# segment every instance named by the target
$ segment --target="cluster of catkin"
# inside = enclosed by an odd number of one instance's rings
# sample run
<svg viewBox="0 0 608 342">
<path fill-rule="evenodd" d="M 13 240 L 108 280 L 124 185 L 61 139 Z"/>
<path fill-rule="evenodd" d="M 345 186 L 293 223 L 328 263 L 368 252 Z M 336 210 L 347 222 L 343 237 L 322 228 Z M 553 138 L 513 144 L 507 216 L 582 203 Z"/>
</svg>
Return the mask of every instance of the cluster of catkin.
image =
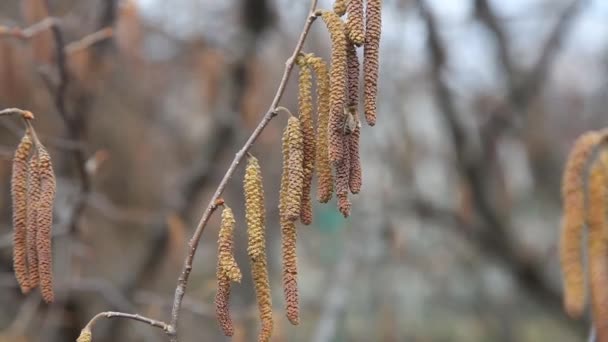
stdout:
<svg viewBox="0 0 608 342">
<path fill-rule="evenodd" d="M 11 191 L 13 207 L 13 224 L 14 228 L 13 243 L 13 258 L 15 275 L 22 292 L 27 293 L 39 286 L 44 301 L 48 303 L 54 300 L 52 266 L 51 233 L 53 217 L 53 206 L 55 195 L 56 184 L 50 156 L 45 147 L 41 144 L 32 128 L 28 128 L 17 148 L 13 160 L 13 169 L 11 183 Z"/>
<path fill-rule="evenodd" d="M 281 229 L 282 273 L 286 316 L 293 325 L 299 324 L 299 305 L 296 245 L 297 234 L 296 225 L 298 221 L 309 226 L 313 220 L 312 181 L 315 171 L 318 179 L 317 200 L 326 204 L 336 192 L 339 210 L 345 217 L 349 217 L 351 204 L 348 195 L 361 192 L 362 177 L 359 147 L 361 128 L 358 110 L 359 104 L 359 82 L 360 64 L 357 53 L 357 47 L 364 46 L 364 110 L 366 120 L 370 126 L 375 125 L 378 70 L 378 57 L 381 22 L 381 0 L 368 0 L 364 11 L 364 0 L 336 0 L 333 10 L 320 10 L 316 12 L 327 26 L 332 43 L 331 60 L 329 66 L 322 58 L 310 53 L 300 53 L 295 62 L 299 68 L 298 116 L 290 114 L 282 138 L 282 150 L 283 162 L 279 201 L 279 220 Z M 265 218 L 264 195 L 260 165 L 255 157 L 249 156 L 244 179 L 245 204 L 248 235 L 248 250 L 261 323 L 259 341 L 269 341 L 273 328 L 273 317 L 265 245 Z M 235 220 L 230 210 L 226 205 L 222 217 L 218 248 L 216 311 L 219 325 L 227 336 L 233 335 L 233 327 L 228 311 L 231 281 L 240 281 L 241 275 L 234 259 L 232 234 Z M 312 92 L 314 75 L 316 82 L 317 112 L 315 126 Z M 340 17 L 348 15 L 346 22 Z"/>
<path fill-rule="evenodd" d="M 564 287 L 564 304 L 566 312 L 572 317 L 579 318 L 583 313 L 586 302 L 587 282 L 590 289 L 591 308 L 598 341 L 608 341 L 608 222 L 606 216 L 608 209 L 608 130 L 587 132 L 577 139 L 567 160 L 562 182 L 563 212 L 560 247 L 560 257 Z M 587 251 L 588 276 L 585 275 L 584 261 L 585 247 Z M 582 241 L 584 237 L 584 227 L 587 227 L 586 241 Z"/>
</svg>

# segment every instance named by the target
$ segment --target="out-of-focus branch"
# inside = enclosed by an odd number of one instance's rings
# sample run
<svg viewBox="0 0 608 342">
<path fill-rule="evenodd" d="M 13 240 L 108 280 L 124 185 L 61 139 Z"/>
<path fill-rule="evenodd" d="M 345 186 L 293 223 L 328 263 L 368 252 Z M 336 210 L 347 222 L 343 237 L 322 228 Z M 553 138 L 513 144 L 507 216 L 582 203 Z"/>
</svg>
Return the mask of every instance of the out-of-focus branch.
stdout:
<svg viewBox="0 0 608 342">
<path fill-rule="evenodd" d="M 534 65 L 523 77 L 519 78 L 515 75 L 516 71 L 509 57 L 509 45 L 504 31 L 498 22 L 497 18 L 487 0 L 476 0 L 476 12 L 479 18 L 495 36 L 499 52 L 500 60 L 509 82 L 507 98 L 509 102 L 499 107 L 489 115 L 482 127 L 482 136 L 486 142 L 499 135 L 513 125 L 514 115 L 523 116 L 533 100 L 541 93 L 563 40 L 573 26 L 575 19 L 581 12 L 588 0 L 573 0 L 563 11 L 549 35 L 541 50 L 540 56 Z M 520 78 L 521 82 L 516 81 Z"/>
<path fill-rule="evenodd" d="M 106 312 L 102 312 L 93 317 L 82 330 L 81 335 L 88 334 L 90 337 L 92 328 L 97 321 L 103 318 L 111 319 L 112 318 L 122 318 L 129 319 L 137 321 L 148 324 L 151 326 L 159 328 L 166 332 L 169 332 L 169 327 L 166 323 L 137 314 L 131 314 L 119 312 L 108 311 Z M 87 340 L 91 342 L 91 339 Z"/>
<path fill-rule="evenodd" d="M 499 213 L 493 206 L 489 195 L 484 186 L 483 180 L 488 176 L 489 172 L 485 168 L 484 160 L 479 154 L 473 154 L 473 149 L 469 148 L 470 143 L 466 138 L 466 132 L 463 126 L 458 120 L 455 102 L 451 93 L 442 77 L 446 62 L 446 53 L 440 37 L 435 19 L 423 0 L 416 0 L 425 23 L 427 31 L 427 41 L 430 53 L 431 65 L 431 78 L 439 110 L 448 127 L 457 158 L 456 162 L 462 178 L 466 181 L 470 189 L 473 204 L 479 216 L 481 223 L 472 233 L 471 241 L 477 245 L 484 254 L 504 264 L 513 274 L 521 286 L 529 292 L 533 297 L 551 308 L 552 312 L 561 313 L 561 294 L 550 285 L 543 276 L 542 266 L 518 252 L 517 248 L 510 239 L 508 223 L 504 222 Z M 575 325 L 562 314 L 560 317 L 563 321 Z M 575 326 L 581 330 L 579 325 Z"/>
</svg>

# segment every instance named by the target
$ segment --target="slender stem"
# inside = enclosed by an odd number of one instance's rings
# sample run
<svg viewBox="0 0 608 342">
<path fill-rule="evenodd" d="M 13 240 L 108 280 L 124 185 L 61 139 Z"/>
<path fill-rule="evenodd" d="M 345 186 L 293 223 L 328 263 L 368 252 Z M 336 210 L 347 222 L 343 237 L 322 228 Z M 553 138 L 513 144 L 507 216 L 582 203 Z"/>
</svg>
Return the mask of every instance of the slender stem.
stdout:
<svg viewBox="0 0 608 342">
<path fill-rule="evenodd" d="M 90 333 L 95 323 L 99 320 L 103 318 L 111 319 L 112 318 L 122 318 L 134 320 L 145 323 L 150 325 L 161 329 L 166 332 L 169 330 L 169 325 L 165 322 L 153 319 L 137 314 L 133 314 L 118 312 L 108 311 L 99 313 L 92 318 L 82 330 Z"/>
<path fill-rule="evenodd" d="M 16 108 L 6 108 L 8 109 L 0 110 L 0 116 L 7 115 L 20 115 L 23 119 L 28 120 L 33 120 L 34 118 L 34 114 L 29 111 L 24 110 Z"/>
<path fill-rule="evenodd" d="M 283 75 L 274 98 L 268 110 L 260 122 L 244 145 L 236 154 L 231 164 L 217 188 L 201 218 L 192 237 L 188 243 L 188 251 L 180 276 L 179 276 L 174 298 L 171 315 L 171 323 L 169 327 L 168 333 L 171 337 L 171 342 L 177 342 L 177 327 L 179 320 L 179 316 L 194 258 L 200 239 L 208 221 L 213 213 L 217 208 L 216 201 L 222 194 L 228 182 L 234 173 L 238 165 L 251 147 L 270 121 L 277 115 L 277 107 L 284 93 L 288 81 L 295 64 L 296 58 L 302 49 L 307 36 L 313 23 L 318 15 L 316 12 L 316 8 L 318 0 L 312 0 L 309 14 L 293 53 L 286 63 Z"/>
</svg>

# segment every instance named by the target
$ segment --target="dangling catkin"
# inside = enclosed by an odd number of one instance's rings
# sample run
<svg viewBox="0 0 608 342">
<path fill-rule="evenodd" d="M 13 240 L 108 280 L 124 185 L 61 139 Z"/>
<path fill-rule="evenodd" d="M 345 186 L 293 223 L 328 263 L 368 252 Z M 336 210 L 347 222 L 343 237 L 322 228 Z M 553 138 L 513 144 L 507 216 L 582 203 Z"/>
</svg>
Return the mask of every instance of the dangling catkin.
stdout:
<svg viewBox="0 0 608 342">
<path fill-rule="evenodd" d="M 347 8 L 348 17 L 346 23 L 346 29 L 347 35 L 349 39 L 354 45 L 359 46 L 363 45 L 365 40 L 364 25 L 363 0 L 349 0 Z"/>
<path fill-rule="evenodd" d="M 585 302 L 585 285 L 581 243 L 585 214 L 583 175 L 587 162 L 594 149 L 602 138 L 601 133 L 593 131 L 584 134 L 576 140 L 567 161 L 562 180 L 563 215 L 560 242 L 560 258 L 564 287 L 564 305 L 567 313 L 573 317 L 580 317 L 583 311 Z"/>
<path fill-rule="evenodd" d="M 356 194 L 360 192 L 362 184 L 362 170 L 361 166 L 359 146 L 360 138 L 360 132 L 361 126 L 360 122 L 358 118 L 358 114 L 356 112 L 351 114 L 355 119 L 356 124 L 355 128 L 351 134 L 349 138 L 349 155 L 350 167 L 349 186 L 351 193 Z"/>
<path fill-rule="evenodd" d="M 319 57 L 310 58 L 310 63 L 316 75 L 317 81 L 317 96 L 318 108 L 317 131 L 316 156 L 316 170 L 318 178 L 317 198 L 319 202 L 326 203 L 331 199 L 333 190 L 333 177 L 331 167 L 329 160 L 328 143 L 328 132 L 330 100 L 329 95 L 329 78 L 327 66 L 323 59 Z"/>
<path fill-rule="evenodd" d="M 232 336 L 234 332 L 233 324 L 229 312 L 229 303 L 231 287 L 230 281 L 237 282 L 241 281 L 242 275 L 234 257 L 234 249 L 233 234 L 235 223 L 233 212 L 227 205 L 224 205 L 218 241 L 217 289 L 215 300 L 216 313 L 218 324 L 226 336 Z"/>
<path fill-rule="evenodd" d="M 348 43 L 347 48 L 347 107 L 351 111 L 357 111 L 359 100 L 359 79 L 360 65 L 356 50 L 354 45 Z"/>
<path fill-rule="evenodd" d="M 286 316 L 293 325 L 299 324 L 299 301 L 297 281 L 297 258 L 296 249 L 297 233 L 295 223 L 294 221 L 282 219 L 281 221 L 282 243 L 282 247 L 283 277 L 282 275 L 286 309 Z"/>
<path fill-rule="evenodd" d="M 335 0 L 333 7 L 334 13 L 341 17 L 342 16 L 346 13 L 348 5 L 349 0 Z"/>
<path fill-rule="evenodd" d="M 272 305 L 265 249 L 265 216 L 264 195 L 262 181 L 261 170 L 258 162 L 255 157 L 249 157 L 246 169 L 244 183 L 246 214 L 249 240 L 248 243 L 248 252 L 251 262 L 252 274 L 256 295 L 261 323 L 262 326 L 259 337 L 259 342 L 267 342 L 270 338 L 273 328 L 273 324 Z"/>
<path fill-rule="evenodd" d="M 37 212 L 38 231 L 36 235 L 36 246 L 38 258 L 38 269 L 40 281 L 40 290 L 43 298 L 46 303 L 50 303 L 54 300 L 52 266 L 52 251 L 51 236 L 53 217 L 53 206 L 55 197 L 56 183 L 50 156 L 44 147 L 39 143 L 37 150 L 39 159 L 40 181 L 40 199 Z"/>
<path fill-rule="evenodd" d="M 343 131 L 345 119 L 344 111 L 347 71 L 347 52 L 346 54 L 347 42 L 343 22 L 334 12 L 328 11 L 322 11 L 322 18 L 328 29 L 332 43 L 330 79 L 330 106 L 329 129 L 329 156 L 332 163 L 336 165 L 341 161 L 344 156 L 343 149 Z"/>
<path fill-rule="evenodd" d="M 592 313 L 594 325 L 597 336 L 597 341 L 608 341 L 608 262 L 607 258 L 608 248 L 605 233 L 607 227 L 606 214 L 607 203 L 606 192 L 608 184 L 607 170 L 608 164 L 608 151 L 603 149 L 591 169 L 588 181 L 588 255 L 592 308 Z"/>
<path fill-rule="evenodd" d="M 352 133 L 344 136 L 344 156 L 340 162 L 336 166 L 336 194 L 338 198 L 338 206 L 339 210 L 346 219 L 350 214 L 350 210 L 351 204 L 348 198 L 349 191 L 350 189 L 349 185 L 350 173 L 350 147 L 351 137 Z"/>
<path fill-rule="evenodd" d="M 298 57 L 298 64 L 300 68 L 299 79 L 299 93 L 298 97 L 299 107 L 299 115 L 303 144 L 303 187 L 301 199 L 300 219 L 303 224 L 308 225 L 312 223 L 313 215 L 312 200 L 311 195 L 312 181 L 315 165 L 315 157 L 316 147 L 315 134 L 313 120 L 312 97 L 311 91 L 312 87 L 312 76 L 309 64 L 310 55 Z"/>
<path fill-rule="evenodd" d="M 229 304 L 231 288 L 229 277 L 224 273 L 222 267 L 218 264 L 217 273 L 217 290 L 215 298 L 215 307 L 218 324 L 225 336 L 233 336 L 234 332 L 234 327 L 229 311 Z"/>
<path fill-rule="evenodd" d="M 292 116 L 288 121 L 288 138 L 287 142 L 289 154 L 287 163 L 288 183 L 285 214 L 285 219 L 295 221 L 300 217 L 302 196 L 304 182 L 303 155 L 303 139 L 300 122 L 297 118 Z"/>
<path fill-rule="evenodd" d="M 366 121 L 370 126 L 374 126 L 376 122 L 376 106 L 378 85 L 379 63 L 379 48 L 381 32 L 381 16 L 382 0 L 368 0 L 366 10 L 366 26 L 364 50 L 364 104 Z"/>
<path fill-rule="evenodd" d="M 27 230 L 27 179 L 28 159 L 32 146 L 32 142 L 27 133 L 23 137 L 16 150 L 14 155 L 12 169 L 11 190 L 13 210 L 13 225 L 14 229 L 13 238 L 13 262 L 15 275 L 22 293 L 28 293 L 31 289 L 27 266 L 27 246 L 26 242 Z"/>
<path fill-rule="evenodd" d="M 236 222 L 231 208 L 225 205 L 221 217 L 221 224 L 218 242 L 218 261 L 223 273 L 232 281 L 235 282 L 240 283 L 242 275 L 234 256 L 234 242 L 233 233 Z"/>
<path fill-rule="evenodd" d="M 38 208 L 40 201 L 40 167 L 38 151 L 36 150 L 30 159 L 28 169 L 28 185 L 27 200 L 28 204 L 27 215 L 27 232 L 26 236 L 29 282 L 31 287 L 35 289 L 39 284 L 38 257 L 37 250 L 38 216 Z"/>
</svg>

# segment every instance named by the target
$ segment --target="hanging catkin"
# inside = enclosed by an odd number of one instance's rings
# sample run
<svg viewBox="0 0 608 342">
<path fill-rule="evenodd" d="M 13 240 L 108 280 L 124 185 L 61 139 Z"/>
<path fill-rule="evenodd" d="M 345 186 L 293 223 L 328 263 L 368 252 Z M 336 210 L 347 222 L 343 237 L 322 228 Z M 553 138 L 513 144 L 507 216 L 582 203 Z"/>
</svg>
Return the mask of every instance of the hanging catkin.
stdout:
<svg viewBox="0 0 608 342">
<path fill-rule="evenodd" d="M 38 151 L 36 150 L 30 159 L 28 169 L 28 179 L 27 184 L 28 188 L 27 197 L 28 206 L 27 213 L 27 233 L 26 238 L 27 248 L 28 270 L 30 286 L 35 289 L 39 284 L 38 260 L 37 247 L 38 219 L 38 208 L 40 200 L 40 167 Z"/>
<path fill-rule="evenodd" d="M 15 152 L 13 160 L 12 169 L 11 190 L 13 210 L 13 262 L 15 275 L 22 293 L 28 293 L 31 289 L 27 266 L 27 246 L 26 242 L 27 230 L 27 186 L 28 178 L 27 173 L 29 156 L 32 146 L 32 142 L 28 134 L 26 133 L 19 144 Z"/>
<path fill-rule="evenodd" d="M 50 303 L 54 300 L 52 266 L 52 253 L 51 236 L 53 217 L 53 206 L 55 195 L 56 183 L 50 156 L 42 144 L 38 144 L 37 149 L 39 164 L 40 189 L 39 204 L 37 210 L 37 216 L 38 230 L 36 236 L 36 245 L 38 260 L 38 269 L 40 281 L 40 288 L 42 297 L 46 303 Z"/>
<path fill-rule="evenodd" d="M 223 332 L 227 336 L 232 336 L 234 332 L 233 324 L 229 312 L 229 303 L 231 287 L 230 282 L 241 282 L 242 275 L 234 257 L 234 241 L 233 234 L 235 223 L 233 212 L 227 205 L 224 205 L 218 241 L 217 289 L 215 300 L 216 312 L 218 323 Z"/>
<path fill-rule="evenodd" d="M 349 39 L 354 45 L 359 46 L 363 45 L 365 40 L 364 25 L 363 0 L 348 0 L 347 10 L 348 16 L 346 23 L 346 29 L 347 35 Z"/>
<path fill-rule="evenodd" d="M 349 0 L 335 0 L 333 7 L 334 13 L 341 17 L 342 16 L 346 13 L 348 5 Z"/>
<path fill-rule="evenodd" d="M 311 195 L 312 181 L 315 165 L 315 160 L 316 144 L 313 120 L 312 97 L 311 91 L 312 87 L 312 75 L 309 64 L 310 55 L 302 55 L 296 60 L 300 68 L 299 79 L 299 93 L 298 97 L 299 109 L 299 117 L 301 128 L 303 147 L 303 184 L 301 200 L 300 219 L 303 224 L 308 225 L 312 223 L 313 215 L 312 200 Z"/>
<path fill-rule="evenodd" d="M 286 309 L 286 316 L 293 325 L 299 324 L 299 301 L 297 279 L 297 258 L 296 249 L 297 233 L 295 223 L 294 221 L 282 219 L 281 221 L 282 243 L 282 252 L 283 274 L 282 276 Z"/>
<path fill-rule="evenodd" d="M 564 287 L 564 305 L 567 313 L 573 317 L 580 317 L 583 311 L 585 302 L 585 285 L 581 241 L 585 220 L 584 187 L 583 174 L 590 156 L 602 138 L 601 133 L 593 131 L 584 134 L 576 140 L 567 161 L 562 180 L 563 215 L 560 242 L 560 258 Z"/>
<path fill-rule="evenodd" d="M 355 46 L 351 44 L 347 44 L 347 103 L 346 107 L 352 112 L 356 112 L 358 107 L 359 99 L 359 81 L 360 65 Z"/>
<path fill-rule="evenodd" d="M 353 115 L 356 121 L 355 128 L 350 135 L 349 140 L 349 155 L 350 167 L 349 186 L 351 193 L 356 194 L 360 192 L 362 184 L 362 170 L 360 158 L 360 148 L 359 146 L 361 125 L 356 112 Z"/>
<path fill-rule="evenodd" d="M 329 160 L 328 143 L 328 132 L 330 100 L 329 93 L 329 78 L 327 66 L 323 59 L 319 57 L 314 57 L 310 59 L 310 63 L 316 75 L 317 81 L 317 99 L 318 107 L 316 157 L 316 170 L 318 178 L 317 198 L 319 202 L 326 203 L 331 199 L 333 190 L 333 177 L 331 167 Z"/>
<path fill-rule="evenodd" d="M 607 227 L 606 214 L 607 203 L 606 192 L 608 184 L 607 170 L 608 164 L 608 151 L 603 150 L 591 168 L 588 183 L 588 255 L 592 308 L 592 314 L 594 323 L 594 327 L 597 335 L 597 341 L 608 341 L 608 265 L 607 258 L 608 249 L 605 231 Z"/>
<path fill-rule="evenodd" d="M 272 305 L 265 247 L 265 215 L 264 196 L 261 171 L 259 164 L 256 158 L 252 156 L 248 158 L 248 160 L 245 174 L 244 185 L 246 213 L 246 217 L 248 229 L 248 253 L 251 261 L 252 275 L 258 306 L 261 323 L 261 330 L 259 336 L 259 342 L 265 342 L 269 341 L 273 328 L 273 324 Z"/>
<path fill-rule="evenodd" d="M 349 185 L 350 173 L 350 153 L 348 153 L 350 150 L 351 134 L 349 134 L 344 136 L 344 149 L 345 153 L 344 157 L 336 166 L 336 193 L 338 200 L 338 206 L 339 210 L 345 218 L 349 216 L 350 212 L 351 204 L 348 196 L 350 189 Z"/>
<path fill-rule="evenodd" d="M 300 218 L 302 194 L 304 182 L 303 157 L 303 140 L 300 122 L 297 118 L 292 116 L 288 121 L 288 139 L 287 141 L 289 154 L 287 162 L 288 186 L 286 202 L 285 219 L 294 221 Z"/>
<path fill-rule="evenodd" d="M 340 18 L 334 12 L 328 11 L 322 11 L 322 17 L 328 29 L 332 43 L 330 79 L 330 106 L 329 129 L 329 156 L 332 163 L 336 165 L 344 158 L 343 141 L 345 117 L 344 112 L 347 72 L 346 66 L 347 62 L 346 50 L 347 46 L 347 42 L 345 34 L 344 24 Z"/>
<path fill-rule="evenodd" d="M 368 0 L 366 10 L 366 23 L 364 51 L 364 104 L 366 121 L 370 126 L 374 126 L 376 122 L 376 106 L 378 86 L 379 62 L 379 48 L 381 32 L 381 16 L 382 0 Z"/>
</svg>

